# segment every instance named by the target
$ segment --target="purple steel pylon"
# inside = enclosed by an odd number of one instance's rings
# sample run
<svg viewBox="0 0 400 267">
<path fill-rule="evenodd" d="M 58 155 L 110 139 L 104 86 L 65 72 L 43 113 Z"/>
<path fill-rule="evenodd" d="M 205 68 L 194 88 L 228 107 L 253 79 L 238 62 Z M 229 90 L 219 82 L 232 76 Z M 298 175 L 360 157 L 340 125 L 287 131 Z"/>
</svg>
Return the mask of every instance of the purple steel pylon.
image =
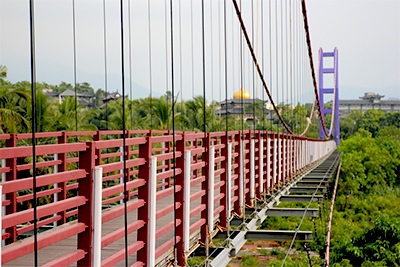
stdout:
<svg viewBox="0 0 400 267">
<path fill-rule="evenodd" d="M 319 93 L 321 109 L 322 117 L 325 122 L 325 114 L 332 114 L 333 123 L 330 124 L 334 129 L 333 133 L 335 142 L 338 147 L 339 145 L 340 136 L 339 119 L 339 99 L 338 76 L 338 50 L 336 47 L 333 52 L 323 52 L 322 48 L 320 48 L 319 51 Z M 324 88 L 324 74 L 334 74 L 334 88 Z M 334 94 L 334 98 L 331 109 L 324 109 L 324 94 Z M 333 68 L 324 68 L 323 63 L 323 59 L 327 57 L 333 57 L 334 64 Z M 319 134 L 319 139 L 324 139 L 324 132 L 320 121 Z M 328 132 L 333 131 L 328 129 L 327 129 Z"/>
</svg>

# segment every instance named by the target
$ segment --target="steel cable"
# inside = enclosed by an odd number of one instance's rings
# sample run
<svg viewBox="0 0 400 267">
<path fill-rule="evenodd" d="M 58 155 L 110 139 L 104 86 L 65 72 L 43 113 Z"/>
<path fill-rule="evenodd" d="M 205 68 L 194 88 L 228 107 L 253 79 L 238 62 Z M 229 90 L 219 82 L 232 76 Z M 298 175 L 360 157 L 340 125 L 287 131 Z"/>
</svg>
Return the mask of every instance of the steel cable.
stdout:
<svg viewBox="0 0 400 267">
<path fill-rule="evenodd" d="M 305 0 L 301 0 L 303 17 L 304 23 L 304 27 L 306 35 L 306 41 L 308 50 L 308 54 L 310 63 L 311 72 L 313 83 L 314 91 L 318 109 L 320 122 L 324 132 L 326 138 L 329 136 L 326 130 L 325 122 L 324 121 L 322 117 L 322 113 L 321 108 L 318 92 L 317 84 L 316 80 L 314 67 L 313 60 L 309 30 Z M 333 106 L 332 110 L 335 108 Z"/>
<path fill-rule="evenodd" d="M 32 154 L 33 164 L 32 168 L 33 174 L 33 202 L 34 224 L 34 266 L 38 267 L 38 240 L 37 209 L 37 188 L 36 165 L 36 66 L 35 35 L 35 25 L 34 20 L 35 16 L 34 7 L 34 0 L 30 0 L 29 4 L 30 18 L 30 49 L 31 81 L 31 98 L 32 120 Z"/>
<path fill-rule="evenodd" d="M 291 249 L 293 246 L 294 242 L 296 239 L 298 233 L 303 222 L 307 212 L 314 198 L 322 184 L 322 183 L 326 178 L 327 175 L 332 169 L 336 164 L 336 162 L 341 158 L 338 156 L 336 156 L 335 160 L 334 160 L 329 168 L 329 169 L 325 174 L 323 178 L 319 183 L 311 197 L 310 201 L 306 207 L 304 211 L 303 215 L 300 222 L 298 226 L 295 230 L 295 232 L 290 245 L 284 259 L 283 259 L 281 267 L 283 267 L 287 259 Z"/>
<path fill-rule="evenodd" d="M 170 45 L 171 53 L 171 79 L 172 101 L 172 119 L 173 141 L 173 155 L 174 163 L 173 167 L 174 185 L 174 241 L 174 261 L 176 264 L 177 252 L 177 243 L 176 226 L 177 228 L 176 221 L 176 211 L 177 207 L 176 202 L 176 192 L 177 194 L 176 187 L 176 149 L 175 126 L 175 94 L 174 59 L 174 44 L 173 40 L 174 36 L 173 31 L 173 9 L 172 0 L 170 0 L 170 41 L 171 47 Z"/>
<path fill-rule="evenodd" d="M 75 0 L 72 0 L 72 4 L 73 24 L 73 66 L 74 74 L 73 72 L 74 78 L 74 86 L 75 106 L 75 130 L 77 133 L 78 129 L 78 124 L 77 105 L 78 107 L 77 98 L 77 65 L 76 60 L 77 62 L 76 47 L 76 17 L 75 4 Z M 78 142 L 78 136 L 76 136 L 75 139 L 76 142 Z"/>
<path fill-rule="evenodd" d="M 279 119 L 282 123 L 284 127 L 290 134 L 294 134 L 290 128 L 283 119 L 276 106 L 269 91 L 258 63 L 255 55 L 248 35 L 245 26 L 236 0 L 232 0 L 238 18 L 240 23 L 241 28 L 252 57 L 253 59 L 254 65 L 255 65 L 260 78 L 262 81 L 263 86 Z"/>
<path fill-rule="evenodd" d="M 128 180 L 126 169 L 126 128 L 125 99 L 125 73 L 124 42 L 124 27 L 123 23 L 124 19 L 123 11 L 123 0 L 120 0 L 120 23 L 121 45 L 121 65 L 122 99 L 122 113 L 123 147 L 122 151 L 123 155 L 124 162 L 123 160 L 124 192 L 124 217 L 125 251 L 125 266 L 127 267 L 129 266 L 128 261 L 128 237 L 127 222 L 128 218 L 127 213 L 127 204 L 128 200 L 127 185 L 127 178 Z"/>
</svg>

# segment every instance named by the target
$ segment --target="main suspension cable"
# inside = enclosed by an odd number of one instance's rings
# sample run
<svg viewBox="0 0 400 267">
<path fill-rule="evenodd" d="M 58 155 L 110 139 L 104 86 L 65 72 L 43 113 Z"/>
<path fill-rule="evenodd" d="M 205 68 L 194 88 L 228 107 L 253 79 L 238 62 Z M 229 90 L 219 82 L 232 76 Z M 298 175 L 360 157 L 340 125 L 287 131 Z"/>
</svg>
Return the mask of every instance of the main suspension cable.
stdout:
<svg viewBox="0 0 400 267">
<path fill-rule="evenodd" d="M 310 64 L 311 72 L 313 83 L 314 91 L 317 104 L 318 111 L 319 113 L 319 117 L 325 136 L 325 137 L 329 137 L 326 130 L 325 123 L 322 117 L 322 114 L 320 102 L 318 94 L 318 91 L 316 79 L 314 67 L 313 60 L 309 30 L 305 0 L 301 0 L 303 17 L 304 23 L 304 27 L 306 35 L 306 39 Z"/>
</svg>

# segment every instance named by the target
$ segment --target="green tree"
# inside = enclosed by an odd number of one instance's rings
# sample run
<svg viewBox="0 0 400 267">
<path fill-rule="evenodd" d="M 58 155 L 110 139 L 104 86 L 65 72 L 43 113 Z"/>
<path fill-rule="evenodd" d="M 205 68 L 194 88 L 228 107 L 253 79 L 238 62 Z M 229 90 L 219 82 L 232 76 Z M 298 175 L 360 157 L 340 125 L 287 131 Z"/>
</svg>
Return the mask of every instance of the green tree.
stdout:
<svg viewBox="0 0 400 267">
<path fill-rule="evenodd" d="M 366 111 L 358 123 L 359 127 L 360 128 L 364 129 L 372 133 L 372 136 L 375 137 L 380 127 L 380 123 L 381 121 L 384 117 L 385 116 L 383 111 L 381 110 L 375 110 L 371 109 L 371 110 Z"/>
<path fill-rule="evenodd" d="M 26 91 L 23 89 L 10 89 L 7 87 L 0 87 L 0 128 L 2 133 L 20 133 L 27 132 L 30 128 L 30 121 L 26 117 L 26 110 L 27 102 L 30 98 Z"/>
<path fill-rule="evenodd" d="M 0 65 L 0 83 L 1 85 L 4 81 L 4 80 L 7 76 L 7 67 L 3 65 Z"/>
</svg>

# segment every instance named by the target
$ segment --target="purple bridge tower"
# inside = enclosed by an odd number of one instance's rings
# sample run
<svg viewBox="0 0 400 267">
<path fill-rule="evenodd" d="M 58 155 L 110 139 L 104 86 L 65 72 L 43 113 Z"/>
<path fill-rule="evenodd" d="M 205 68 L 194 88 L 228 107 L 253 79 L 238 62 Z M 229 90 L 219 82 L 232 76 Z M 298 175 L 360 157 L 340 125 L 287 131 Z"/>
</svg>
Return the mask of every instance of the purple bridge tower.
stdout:
<svg viewBox="0 0 400 267">
<path fill-rule="evenodd" d="M 332 114 L 332 119 L 333 121 L 330 125 L 330 129 L 327 129 L 328 133 L 332 132 L 337 146 L 339 146 L 340 135 L 339 120 L 339 99 L 338 76 L 338 50 L 336 47 L 333 52 L 323 52 L 322 48 L 319 49 L 319 85 L 318 83 L 321 109 L 322 117 L 325 122 L 325 114 Z M 334 81 L 333 88 L 324 88 L 324 74 L 334 74 Z M 324 94 L 334 94 L 332 108 L 328 109 L 325 109 L 324 104 Z M 323 59 L 329 57 L 333 57 L 333 61 L 334 63 L 333 68 L 324 68 Z M 319 134 L 319 138 L 324 140 L 324 132 L 320 121 Z"/>
</svg>

